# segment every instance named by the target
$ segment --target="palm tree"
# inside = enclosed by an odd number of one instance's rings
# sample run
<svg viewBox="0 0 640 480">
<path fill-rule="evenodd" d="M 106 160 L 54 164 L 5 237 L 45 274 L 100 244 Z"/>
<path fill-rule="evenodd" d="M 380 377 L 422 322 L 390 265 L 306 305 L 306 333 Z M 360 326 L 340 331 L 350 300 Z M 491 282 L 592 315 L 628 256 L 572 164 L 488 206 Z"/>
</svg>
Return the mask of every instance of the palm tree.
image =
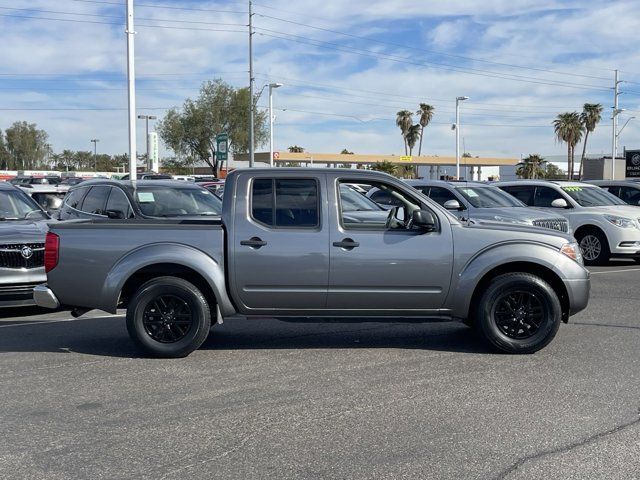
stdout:
<svg viewBox="0 0 640 480">
<path fill-rule="evenodd" d="M 424 128 L 428 126 L 433 117 L 435 108 L 431 105 L 424 103 L 420 103 L 419 107 L 420 107 L 416 114 L 420 116 L 419 123 L 421 127 L 420 136 L 419 151 L 418 156 L 421 156 L 421 151 L 423 138 Z"/>
<path fill-rule="evenodd" d="M 579 115 L 585 132 L 585 136 L 583 144 L 583 149 L 579 173 L 579 179 L 582 179 L 583 174 L 587 143 L 589 133 L 593 132 L 600 121 L 602 117 L 603 106 L 601 104 L 585 103 L 583 106 L 583 112 Z"/>
<path fill-rule="evenodd" d="M 391 174 L 391 175 L 395 175 L 397 170 L 397 166 L 394 164 L 386 160 L 381 162 L 376 162 L 370 169 L 375 171 L 379 171 Z"/>
<path fill-rule="evenodd" d="M 417 124 L 410 127 L 405 135 L 406 142 L 409 149 L 409 155 L 412 156 L 412 151 L 415 146 L 417 142 L 421 137 L 421 128 L 422 128 L 420 124 Z"/>
<path fill-rule="evenodd" d="M 517 166 L 516 173 L 520 178 L 531 179 L 541 178 L 545 176 L 546 171 L 544 165 L 548 162 L 538 154 L 531 154 L 518 163 Z"/>
<path fill-rule="evenodd" d="M 575 147 L 581 140 L 583 132 L 583 127 L 580 116 L 577 112 L 565 112 L 558 115 L 556 119 L 553 123 L 557 141 L 566 143 L 568 150 L 568 179 L 573 179 L 574 167 L 574 153 Z"/>
<path fill-rule="evenodd" d="M 408 153 L 408 148 L 406 135 L 409 130 L 413 124 L 412 117 L 412 112 L 406 110 L 402 110 L 397 113 L 396 120 L 396 124 L 401 130 L 404 142 L 405 150 L 405 155 L 409 154 Z"/>
</svg>

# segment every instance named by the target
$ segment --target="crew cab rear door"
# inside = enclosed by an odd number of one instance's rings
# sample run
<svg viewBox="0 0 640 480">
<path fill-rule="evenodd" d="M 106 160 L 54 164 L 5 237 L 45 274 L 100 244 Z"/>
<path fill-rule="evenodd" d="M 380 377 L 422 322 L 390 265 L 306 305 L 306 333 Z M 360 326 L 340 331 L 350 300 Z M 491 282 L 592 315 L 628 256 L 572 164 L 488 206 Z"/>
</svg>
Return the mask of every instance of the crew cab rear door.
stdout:
<svg viewBox="0 0 640 480">
<path fill-rule="evenodd" d="M 238 175 L 234 199 L 226 196 L 224 201 L 234 201 L 234 221 L 230 254 L 233 271 L 232 277 L 234 298 L 244 313 L 269 312 L 276 309 L 279 313 L 313 311 L 326 308 L 329 262 L 328 242 L 329 236 L 325 195 L 325 176 L 305 174 L 303 169 L 299 173 L 281 173 L 276 170 L 257 173 L 242 173 Z"/>
<path fill-rule="evenodd" d="M 439 220 L 437 231 L 429 232 L 403 226 L 410 214 L 402 203 L 387 205 L 399 207 L 392 225 L 384 225 L 388 215 L 393 215 L 393 210 L 384 211 L 382 217 L 360 211 L 358 215 L 345 211 L 339 193 L 341 185 L 354 183 L 354 179 L 336 174 L 328 174 L 327 187 L 331 197 L 330 213 L 331 229 L 329 242 L 330 252 L 329 289 L 327 307 L 330 311 L 372 313 L 379 314 L 386 311 L 395 316 L 404 311 L 408 314 L 433 314 L 443 307 L 450 285 L 454 252 L 451 227 L 445 215 L 429 206 L 415 191 L 397 182 L 382 180 L 377 176 L 368 181 L 359 175 L 356 182 L 367 183 L 371 186 L 409 200 L 410 208 L 431 210 Z M 374 190 L 370 198 L 376 198 Z"/>
</svg>

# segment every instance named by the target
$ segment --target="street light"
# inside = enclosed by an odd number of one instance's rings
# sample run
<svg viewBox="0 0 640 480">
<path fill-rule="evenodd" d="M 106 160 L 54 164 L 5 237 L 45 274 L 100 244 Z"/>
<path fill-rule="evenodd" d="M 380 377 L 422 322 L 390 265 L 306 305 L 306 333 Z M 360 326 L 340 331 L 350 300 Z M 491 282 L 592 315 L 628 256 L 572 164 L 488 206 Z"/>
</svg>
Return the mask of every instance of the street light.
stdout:
<svg viewBox="0 0 640 480">
<path fill-rule="evenodd" d="M 151 165 L 150 156 L 149 130 L 149 120 L 156 120 L 157 118 L 156 116 L 150 115 L 138 115 L 137 118 L 140 119 L 144 119 L 146 124 L 146 142 L 147 164 L 147 170 L 151 170 L 150 165 Z"/>
<path fill-rule="evenodd" d="M 460 177 L 460 162 L 459 141 L 460 131 L 459 108 L 460 102 L 470 99 L 468 96 L 457 96 L 456 99 L 456 108 L 455 112 L 456 120 L 455 118 L 456 141 L 456 178 L 459 179 Z"/>
<path fill-rule="evenodd" d="M 97 139 L 91 139 L 90 142 L 94 144 L 94 171 L 97 172 L 97 143 L 101 140 Z"/>
<path fill-rule="evenodd" d="M 275 166 L 274 165 L 274 161 L 273 136 L 273 126 L 274 122 L 273 107 L 273 89 L 279 88 L 284 85 L 281 83 L 269 83 L 269 119 L 270 141 L 269 140 L 270 147 L 270 151 L 269 162 L 271 167 Z"/>
</svg>

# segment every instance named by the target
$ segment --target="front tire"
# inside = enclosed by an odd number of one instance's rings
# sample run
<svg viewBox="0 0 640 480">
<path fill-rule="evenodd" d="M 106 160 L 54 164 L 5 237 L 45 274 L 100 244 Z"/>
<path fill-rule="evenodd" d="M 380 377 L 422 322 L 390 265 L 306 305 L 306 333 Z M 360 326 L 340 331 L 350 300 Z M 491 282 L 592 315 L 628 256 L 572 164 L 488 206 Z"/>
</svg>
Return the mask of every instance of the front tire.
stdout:
<svg viewBox="0 0 640 480">
<path fill-rule="evenodd" d="M 605 235 L 601 232 L 597 230 L 588 230 L 584 232 L 581 232 L 577 240 L 580 246 L 585 264 L 588 265 L 604 265 L 610 260 L 610 251 L 608 241 Z"/>
<path fill-rule="evenodd" d="M 551 342 L 558 331 L 562 315 L 561 305 L 557 295 L 551 286 L 541 278 L 527 273 L 511 273 L 499 276 L 493 279 L 481 297 L 476 310 L 476 325 L 483 338 L 493 347 L 501 352 L 523 354 L 533 353 L 543 348 Z"/>
<path fill-rule="evenodd" d="M 211 324 L 210 307 L 205 297 L 196 286 L 183 279 L 175 277 L 159 277 L 143 284 L 129 302 L 127 310 L 127 329 L 132 340 L 137 346 L 153 356 L 168 358 L 180 358 L 188 355 L 200 347 L 207 337 Z"/>
</svg>

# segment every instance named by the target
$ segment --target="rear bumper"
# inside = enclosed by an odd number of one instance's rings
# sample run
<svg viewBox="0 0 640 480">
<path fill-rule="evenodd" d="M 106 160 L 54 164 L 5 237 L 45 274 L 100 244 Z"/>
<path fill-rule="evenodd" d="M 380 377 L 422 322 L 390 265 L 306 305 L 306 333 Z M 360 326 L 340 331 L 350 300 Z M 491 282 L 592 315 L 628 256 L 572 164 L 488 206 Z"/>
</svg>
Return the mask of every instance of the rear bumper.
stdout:
<svg viewBox="0 0 640 480">
<path fill-rule="evenodd" d="M 33 291 L 33 297 L 35 304 L 41 307 L 52 309 L 56 309 L 60 307 L 60 303 L 54 293 L 50 290 L 46 284 L 42 284 L 35 287 Z"/>
<path fill-rule="evenodd" d="M 573 315 L 585 309 L 588 304 L 590 292 L 590 278 L 582 279 L 565 279 L 564 282 L 569 299 L 569 315 Z"/>
</svg>

